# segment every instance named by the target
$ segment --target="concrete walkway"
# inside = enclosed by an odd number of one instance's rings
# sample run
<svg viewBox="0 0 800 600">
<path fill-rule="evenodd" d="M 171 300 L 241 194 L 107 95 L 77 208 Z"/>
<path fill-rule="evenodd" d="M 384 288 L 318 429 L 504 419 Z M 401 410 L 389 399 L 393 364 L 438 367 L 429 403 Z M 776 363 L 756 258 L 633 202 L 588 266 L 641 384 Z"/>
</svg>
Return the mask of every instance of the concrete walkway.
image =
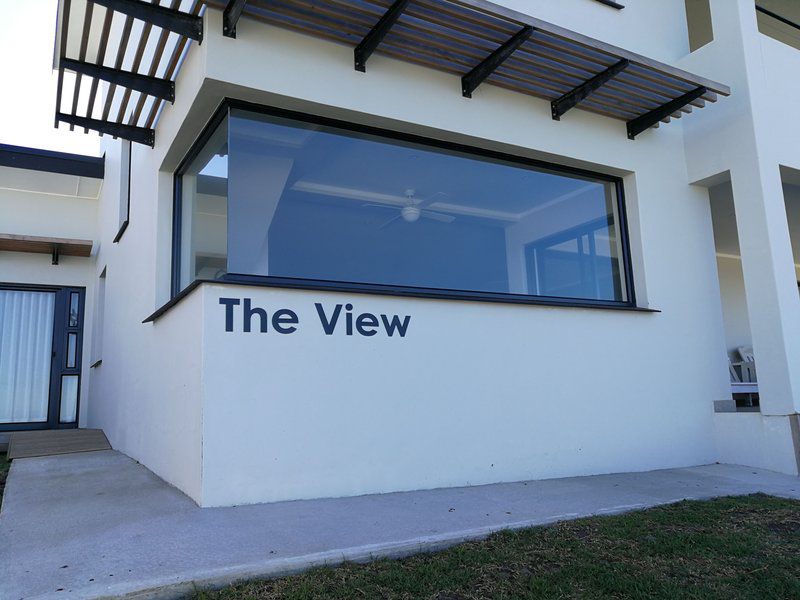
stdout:
<svg viewBox="0 0 800 600">
<path fill-rule="evenodd" d="M 124 455 L 110 451 L 14 460 L 0 516 L 0 597 L 4 599 L 29 598 L 91 598 L 121 595 L 146 598 L 176 597 L 192 591 L 193 585 L 216 586 L 239 579 L 287 574 L 312 566 L 379 557 L 396 557 L 424 550 L 440 549 L 463 540 L 481 538 L 496 530 L 541 524 L 588 515 L 614 513 L 686 499 L 761 492 L 800 499 L 800 479 L 751 468 L 721 465 L 630 474 L 621 474 L 337 499 L 302 501 L 218 509 L 199 509 L 191 500 Z"/>
</svg>

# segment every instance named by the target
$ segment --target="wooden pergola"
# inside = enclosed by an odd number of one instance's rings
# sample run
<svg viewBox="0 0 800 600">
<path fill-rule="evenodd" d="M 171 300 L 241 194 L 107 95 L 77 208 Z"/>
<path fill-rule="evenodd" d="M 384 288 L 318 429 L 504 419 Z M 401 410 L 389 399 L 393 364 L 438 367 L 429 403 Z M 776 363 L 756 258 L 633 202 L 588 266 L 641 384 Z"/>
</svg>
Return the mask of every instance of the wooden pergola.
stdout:
<svg viewBox="0 0 800 600">
<path fill-rule="evenodd" d="M 624 121 L 631 140 L 646 130 L 678 118 L 731 93 L 727 86 L 484 0 L 153 0 L 61 0 L 57 63 L 59 77 L 56 121 L 153 146 L 155 122 L 165 102 L 174 101 L 175 79 L 190 41 L 202 42 L 204 7 L 224 10 L 223 34 L 235 38 L 237 22 L 244 17 L 353 47 L 355 69 L 364 71 L 373 52 L 460 76 L 462 94 L 469 98 L 484 83 L 551 101 L 553 119 L 560 120 L 574 107 Z M 110 86 L 102 103 L 97 93 L 101 80 Z M 68 83 L 64 73 L 73 73 Z"/>
</svg>

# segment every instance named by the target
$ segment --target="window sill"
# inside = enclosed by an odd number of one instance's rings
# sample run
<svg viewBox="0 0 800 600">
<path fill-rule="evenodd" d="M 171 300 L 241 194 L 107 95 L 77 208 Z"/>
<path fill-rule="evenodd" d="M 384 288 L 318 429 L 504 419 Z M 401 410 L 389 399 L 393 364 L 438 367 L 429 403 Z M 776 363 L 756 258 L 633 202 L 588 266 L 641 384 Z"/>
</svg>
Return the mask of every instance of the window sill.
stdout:
<svg viewBox="0 0 800 600">
<path fill-rule="evenodd" d="M 197 279 L 141 322 L 153 323 L 195 290 L 203 284 L 236 285 L 271 288 L 312 290 L 388 296 L 399 296 L 408 298 L 450 300 L 567 308 L 572 308 L 653 314 L 662 312 L 660 310 L 640 307 L 619 303 L 609 303 L 517 295 L 468 292 L 422 288 L 413 288 L 366 284 L 361 284 L 268 277 L 248 276 L 229 276 L 225 279 Z"/>
</svg>

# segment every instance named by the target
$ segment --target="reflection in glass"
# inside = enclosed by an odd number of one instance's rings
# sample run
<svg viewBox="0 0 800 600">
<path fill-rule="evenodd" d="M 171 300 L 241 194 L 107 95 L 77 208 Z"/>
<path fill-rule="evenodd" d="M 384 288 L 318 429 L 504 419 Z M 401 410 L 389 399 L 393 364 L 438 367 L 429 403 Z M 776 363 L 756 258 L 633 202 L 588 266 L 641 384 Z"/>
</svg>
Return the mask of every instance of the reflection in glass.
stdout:
<svg viewBox="0 0 800 600">
<path fill-rule="evenodd" d="M 69 316 L 69 327 L 77 327 L 79 324 L 79 294 L 75 292 L 70 293 Z"/>
<path fill-rule="evenodd" d="M 626 301 L 616 182 L 314 124 L 234 109 L 227 122 L 228 146 L 217 131 L 184 177 L 183 242 L 184 285 L 201 276 L 200 256 L 219 256 L 223 264 L 216 265 L 215 275 L 225 272 L 276 277 L 610 301 Z M 211 182 L 202 183 L 215 165 L 219 174 L 217 195 L 211 193 Z M 227 255 L 209 250 L 218 241 L 227 243 Z"/>
<path fill-rule="evenodd" d="M 77 348 L 77 333 L 69 332 L 67 340 L 67 351 L 66 368 L 75 368 L 76 364 Z"/>
<path fill-rule="evenodd" d="M 77 414 L 78 389 L 79 375 L 63 375 L 61 382 L 60 423 L 72 423 L 76 422 Z"/>
<path fill-rule="evenodd" d="M 223 122 L 211 136 L 207 142 L 181 176 L 182 221 L 181 226 L 182 249 L 180 269 L 181 289 L 196 279 L 215 279 L 225 274 L 227 267 L 227 181 L 228 175 L 227 122 Z"/>
</svg>

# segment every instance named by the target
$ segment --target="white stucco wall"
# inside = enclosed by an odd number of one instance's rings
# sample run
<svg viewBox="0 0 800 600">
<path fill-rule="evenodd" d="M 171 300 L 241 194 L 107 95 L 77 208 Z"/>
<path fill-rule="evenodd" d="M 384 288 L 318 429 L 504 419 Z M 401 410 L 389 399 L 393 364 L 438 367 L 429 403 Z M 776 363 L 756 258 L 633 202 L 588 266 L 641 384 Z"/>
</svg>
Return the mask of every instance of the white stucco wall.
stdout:
<svg viewBox="0 0 800 600">
<path fill-rule="evenodd" d="M 98 180 L 0 166 L 0 233 L 6 234 L 89 240 L 96 243 L 99 237 L 97 192 L 101 184 Z M 85 425 L 87 421 L 89 390 L 88 379 L 94 306 L 94 258 L 61 256 L 58 265 L 53 265 L 49 254 L 0 251 L 0 283 L 86 287 L 83 338 L 83 379 L 80 389 L 78 424 Z"/>
<path fill-rule="evenodd" d="M 205 505 L 217 505 L 702 464 L 718 460 L 713 431 L 713 401 L 729 396 L 724 333 L 708 198 L 705 190 L 688 185 L 682 121 L 703 120 L 704 112 L 627 141 L 624 123 L 577 110 L 558 123 L 551 120 L 549 103 L 486 85 L 470 101 L 460 96 L 459 78 L 375 55 L 365 75 L 352 69 L 352 49 L 248 21 L 241 22 L 237 40 L 222 38 L 220 11 L 208 11 L 204 44 L 192 47 L 178 82 L 177 103 L 164 109 L 154 149 L 135 148 L 130 227 L 118 245 L 109 243 L 116 231 L 116 206 L 110 186 L 102 215 L 103 242 L 96 270 L 108 267 L 106 320 L 103 363 L 92 380 L 93 424 L 105 428 L 114 444 Z M 339 118 L 624 176 L 638 304 L 661 312 L 636 313 L 207 285 L 194 292 L 152 325 L 140 321 L 169 298 L 172 173 L 224 96 Z M 321 335 L 313 304 L 319 300 L 328 304 L 349 301 L 362 310 L 412 315 L 412 328 L 406 339 L 356 338 Z M 256 306 L 296 309 L 305 328 L 292 335 L 225 333 L 220 295 L 252 298 Z M 590 19 L 582 13 L 570 24 L 565 12 L 559 23 L 592 34 Z M 675 53 L 686 31 L 678 30 L 655 58 Z M 638 41 L 637 51 L 662 41 Z M 618 20 L 624 14 L 597 5 Z M 553 7 L 542 2 L 540 17 Z"/>
</svg>

